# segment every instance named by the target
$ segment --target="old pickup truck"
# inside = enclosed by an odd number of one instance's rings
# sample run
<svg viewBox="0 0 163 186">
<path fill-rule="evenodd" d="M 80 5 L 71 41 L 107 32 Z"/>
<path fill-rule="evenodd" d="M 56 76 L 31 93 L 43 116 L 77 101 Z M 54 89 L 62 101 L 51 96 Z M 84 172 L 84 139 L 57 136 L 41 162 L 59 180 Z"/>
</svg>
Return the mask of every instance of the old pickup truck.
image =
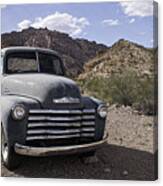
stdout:
<svg viewBox="0 0 163 186">
<path fill-rule="evenodd" d="M 108 135 L 105 131 L 105 121 L 107 114 L 107 109 L 105 104 L 101 101 L 92 97 L 81 96 L 80 90 L 74 81 L 65 77 L 65 72 L 62 60 L 56 52 L 52 50 L 29 47 L 9 47 L 1 50 L 1 96 L 0 100 L 1 110 L 1 152 L 4 165 L 9 169 L 13 169 L 17 167 L 21 161 L 20 162 L 21 155 L 36 156 L 65 155 L 65 154 L 80 153 L 91 154 L 95 152 L 97 148 L 104 144 L 107 140 Z"/>
</svg>

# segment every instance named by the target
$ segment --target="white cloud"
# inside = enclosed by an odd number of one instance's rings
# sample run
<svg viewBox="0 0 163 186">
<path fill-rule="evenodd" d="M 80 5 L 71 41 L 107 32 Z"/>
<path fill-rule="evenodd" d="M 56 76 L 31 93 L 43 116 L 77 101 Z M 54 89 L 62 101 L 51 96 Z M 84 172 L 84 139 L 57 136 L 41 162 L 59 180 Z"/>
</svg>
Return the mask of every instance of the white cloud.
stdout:
<svg viewBox="0 0 163 186">
<path fill-rule="evenodd" d="M 86 26 L 90 25 L 89 21 L 84 17 L 78 17 L 80 18 L 74 17 L 70 14 L 66 13 L 55 12 L 55 13 L 42 18 L 43 17 L 37 17 L 33 22 L 29 20 L 23 20 L 22 22 L 18 23 L 18 28 L 21 30 L 30 27 L 30 26 L 36 28 L 47 28 L 50 30 L 56 30 L 58 31 L 67 33 L 71 35 L 72 36 L 77 36 L 81 34 Z"/>
<path fill-rule="evenodd" d="M 124 2 L 120 2 L 120 4 L 124 13 L 129 16 L 138 16 L 142 17 L 151 16 L 153 15 L 153 5 L 152 1 L 149 1 L 146 0 L 142 1 L 132 1 Z"/>
<path fill-rule="evenodd" d="M 114 19 L 106 19 L 102 21 L 102 25 L 103 24 L 107 26 L 116 26 L 120 24 L 118 19 L 112 20 Z"/>
<path fill-rule="evenodd" d="M 23 20 L 22 22 L 18 23 L 18 27 L 20 30 L 25 29 L 29 27 L 30 27 L 31 23 L 31 21 L 29 20 Z"/>
<path fill-rule="evenodd" d="M 135 19 L 133 18 L 129 20 L 129 24 L 131 24 L 135 22 Z"/>
</svg>

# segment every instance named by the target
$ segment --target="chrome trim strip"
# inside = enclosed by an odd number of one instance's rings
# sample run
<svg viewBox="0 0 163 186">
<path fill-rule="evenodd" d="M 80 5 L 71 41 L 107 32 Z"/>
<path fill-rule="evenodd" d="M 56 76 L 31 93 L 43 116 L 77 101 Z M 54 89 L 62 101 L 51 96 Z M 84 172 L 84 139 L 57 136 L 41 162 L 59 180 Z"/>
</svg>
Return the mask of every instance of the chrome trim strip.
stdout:
<svg viewBox="0 0 163 186">
<path fill-rule="evenodd" d="M 95 119 L 95 116 L 93 115 L 86 115 L 82 116 L 68 117 L 59 117 L 55 116 L 57 117 L 53 116 L 29 116 L 28 119 L 30 121 L 46 120 L 46 121 L 50 120 L 48 121 L 76 121 L 84 119 Z"/>
<path fill-rule="evenodd" d="M 34 114 L 40 114 L 44 113 L 48 114 L 46 113 L 53 114 L 75 114 L 90 113 L 90 114 L 93 113 L 91 114 L 95 113 L 95 109 L 84 109 L 83 111 L 81 110 L 50 110 L 52 109 L 48 110 L 43 110 L 39 109 L 41 110 L 29 110 L 29 113 Z"/>
<path fill-rule="evenodd" d="M 79 104 L 80 103 L 80 99 L 79 98 L 67 97 L 62 97 L 64 98 L 54 99 L 53 98 L 53 103 L 57 103 L 55 104 L 62 103 L 72 103 Z"/>
<path fill-rule="evenodd" d="M 87 137 L 93 137 L 96 135 L 93 133 L 80 133 L 82 134 L 78 133 L 80 134 L 76 133 L 78 134 L 63 135 L 45 135 L 31 136 L 27 136 L 26 139 L 27 141 L 36 140 L 42 140 L 57 139 L 67 139 L 72 138 Z"/>
<path fill-rule="evenodd" d="M 84 132 L 94 132 L 95 130 L 95 128 L 90 127 L 88 128 L 81 128 L 81 131 Z"/>
<path fill-rule="evenodd" d="M 51 122 L 45 123 L 36 123 L 38 122 L 32 123 L 28 123 L 28 128 L 41 127 L 75 127 L 90 126 L 95 126 L 95 122 L 93 121 L 87 122 L 83 121 L 85 122 L 79 122 L 81 123 L 76 122 L 72 123 L 49 123 Z"/>
<path fill-rule="evenodd" d="M 95 113 L 97 111 L 94 109 L 85 109 L 84 108 L 83 113 Z"/>
<path fill-rule="evenodd" d="M 67 134 L 76 133 L 80 133 L 80 129 L 76 129 L 62 130 L 52 130 L 46 129 L 48 130 L 44 129 L 40 130 L 36 129 L 37 130 L 29 130 L 28 129 L 27 134 Z"/>
<path fill-rule="evenodd" d="M 36 140 L 42 140 L 57 139 L 65 139 L 72 138 L 76 138 L 80 137 L 80 134 L 73 134 L 71 135 L 58 135 L 60 136 L 52 135 L 47 135 L 33 136 L 27 136 L 26 139 L 27 141 Z"/>
<path fill-rule="evenodd" d="M 48 122 L 50 123 L 28 123 L 28 128 L 39 127 L 81 127 L 82 123 L 76 123 L 78 122 L 70 123 L 52 123 Z"/>
<path fill-rule="evenodd" d="M 81 137 L 94 137 L 96 135 L 93 133 L 81 133 Z"/>
<path fill-rule="evenodd" d="M 93 150 L 97 149 L 98 148 L 106 143 L 107 143 L 108 137 L 108 135 L 106 135 L 103 139 L 99 141 L 86 144 L 78 145 L 65 146 L 53 147 L 36 147 L 26 146 L 16 143 L 14 149 L 15 147 L 15 152 L 22 155 L 35 156 L 46 156 L 53 155 L 70 154 L 82 152 Z"/>
<path fill-rule="evenodd" d="M 82 126 L 95 126 L 95 121 L 83 121 L 81 122 Z"/>
<path fill-rule="evenodd" d="M 72 129 L 60 130 L 56 130 L 42 129 L 34 129 L 36 130 L 31 129 L 27 131 L 27 134 L 69 134 L 73 133 L 88 132 L 93 132 L 96 130 L 93 128 L 83 128 L 79 129 Z"/>
<path fill-rule="evenodd" d="M 95 119 L 95 116 L 93 115 L 84 115 L 83 114 L 82 119 Z"/>
<path fill-rule="evenodd" d="M 70 121 L 81 120 L 82 117 L 79 116 L 75 117 L 57 117 L 43 116 L 29 116 L 28 120 L 31 121 L 45 120 L 48 121 L 48 120 L 51 121 Z"/>
<path fill-rule="evenodd" d="M 29 113 L 34 114 L 42 114 L 46 113 L 47 115 L 47 113 L 52 114 L 79 114 L 83 113 L 79 110 L 30 110 Z"/>
</svg>

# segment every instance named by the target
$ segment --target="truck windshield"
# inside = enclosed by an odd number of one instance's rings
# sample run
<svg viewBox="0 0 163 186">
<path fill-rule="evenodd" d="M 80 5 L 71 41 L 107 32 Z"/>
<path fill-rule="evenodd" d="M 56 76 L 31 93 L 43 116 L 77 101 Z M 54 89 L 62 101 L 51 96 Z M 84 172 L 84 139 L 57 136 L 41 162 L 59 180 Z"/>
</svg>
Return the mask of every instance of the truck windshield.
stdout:
<svg viewBox="0 0 163 186">
<path fill-rule="evenodd" d="M 47 73 L 59 75 L 63 75 L 63 68 L 60 59 L 56 56 L 51 54 L 38 52 L 38 56 L 37 58 L 36 52 L 15 52 L 7 55 L 6 68 L 6 72 L 7 74 L 24 73 Z"/>
</svg>

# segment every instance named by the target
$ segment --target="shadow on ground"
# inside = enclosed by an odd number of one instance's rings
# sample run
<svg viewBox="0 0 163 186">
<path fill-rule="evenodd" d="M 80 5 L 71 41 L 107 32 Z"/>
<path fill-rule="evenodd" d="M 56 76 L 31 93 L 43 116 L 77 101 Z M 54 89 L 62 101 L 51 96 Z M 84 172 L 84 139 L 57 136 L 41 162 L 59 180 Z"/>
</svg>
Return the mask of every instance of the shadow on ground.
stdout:
<svg viewBox="0 0 163 186">
<path fill-rule="evenodd" d="M 115 179 L 127 180 L 125 179 L 134 180 L 152 180 L 156 179 L 157 172 L 156 161 L 157 153 L 153 154 L 146 152 L 141 151 L 113 145 L 107 145 L 97 152 L 97 156 L 99 161 L 95 163 L 85 164 L 79 156 L 67 156 L 40 158 L 24 157 L 22 163 L 18 169 L 13 172 L 8 171 L 3 165 L 2 168 L 2 176 L 30 177 L 56 178 L 87 179 L 104 179 L 108 180 L 112 179 L 117 180 Z"/>
</svg>

